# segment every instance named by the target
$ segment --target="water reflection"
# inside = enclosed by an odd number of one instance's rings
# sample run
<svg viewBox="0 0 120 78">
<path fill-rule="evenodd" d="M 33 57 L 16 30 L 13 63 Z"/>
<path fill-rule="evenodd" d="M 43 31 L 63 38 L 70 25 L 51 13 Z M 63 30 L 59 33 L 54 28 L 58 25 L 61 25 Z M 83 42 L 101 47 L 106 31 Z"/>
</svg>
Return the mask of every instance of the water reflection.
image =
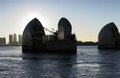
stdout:
<svg viewBox="0 0 120 78">
<path fill-rule="evenodd" d="M 33 78 L 51 78 L 49 77 L 54 78 L 70 78 L 74 77 L 76 78 L 76 75 L 74 73 L 75 69 L 73 69 L 73 65 L 76 64 L 76 55 L 66 54 L 38 54 L 40 55 L 36 54 L 25 54 L 23 55 L 23 59 L 26 63 L 25 64 L 26 71 L 28 75 L 28 77 Z"/>
<path fill-rule="evenodd" d="M 120 51 L 116 50 L 99 50 L 98 53 L 99 51 L 100 58 L 99 62 L 100 66 L 99 70 L 100 69 L 98 74 L 97 77 L 100 78 L 119 78 L 120 76 L 120 58 L 119 60 L 120 55 Z"/>
</svg>

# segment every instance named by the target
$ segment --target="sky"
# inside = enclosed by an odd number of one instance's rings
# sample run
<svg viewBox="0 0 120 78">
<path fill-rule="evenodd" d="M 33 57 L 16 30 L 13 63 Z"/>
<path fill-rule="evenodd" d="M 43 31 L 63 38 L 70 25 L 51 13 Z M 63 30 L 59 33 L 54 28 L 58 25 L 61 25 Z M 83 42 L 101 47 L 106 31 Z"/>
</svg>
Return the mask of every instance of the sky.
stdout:
<svg viewBox="0 0 120 78">
<path fill-rule="evenodd" d="M 64 17 L 68 19 L 72 26 L 72 33 L 75 33 L 77 38 L 77 40 L 86 41 L 92 41 L 96 42 L 98 39 L 98 34 L 102 27 L 111 22 L 114 22 L 117 26 L 119 30 L 120 28 L 120 0 L 0 0 L 0 37 L 6 37 L 8 42 L 8 38 L 9 34 L 14 34 L 14 33 L 18 34 L 22 34 L 24 29 L 29 22 L 35 17 L 39 19 L 43 26 L 49 29 L 55 28 L 53 29 L 57 30 L 58 23 L 61 18 Z"/>
</svg>

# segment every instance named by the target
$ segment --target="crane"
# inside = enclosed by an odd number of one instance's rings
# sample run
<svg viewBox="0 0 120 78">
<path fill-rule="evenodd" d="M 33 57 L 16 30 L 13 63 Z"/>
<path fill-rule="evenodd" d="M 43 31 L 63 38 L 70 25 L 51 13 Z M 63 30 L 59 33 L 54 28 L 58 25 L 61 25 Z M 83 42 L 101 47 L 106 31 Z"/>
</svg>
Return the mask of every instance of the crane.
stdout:
<svg viewBox="0 0 120 78">
<path fill-rule="evenodd" d="M 55 33 L 53 27 L 52 30 L 54 31 L 52 31 L 47 28 L 43 27 L 45 30 L 49 32 L 54 34 Z"/>
</svg>

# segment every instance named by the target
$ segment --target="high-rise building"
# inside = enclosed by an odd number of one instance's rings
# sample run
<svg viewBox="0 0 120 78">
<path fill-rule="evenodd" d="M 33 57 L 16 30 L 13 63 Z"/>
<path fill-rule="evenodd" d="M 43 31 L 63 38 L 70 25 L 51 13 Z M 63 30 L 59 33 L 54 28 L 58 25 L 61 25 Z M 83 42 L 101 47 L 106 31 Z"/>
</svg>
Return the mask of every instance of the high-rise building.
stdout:
<svg viewBox="0 0 120 78">
<path fill-rule="evenodd" d="M 0 45 L 6 45 L 6 38 L 4 37 L 5 38 L 0 38 Z"/>
<path fill-rule="evenodd" d="M 11 34 L 9 36 L 9 45 L 12 45 L 13 43 L 13 38 Z"/>
<path fill-rule="evenodd" d="M 22 35 L 19 34 L 18 37 L 18 45 L 22 45 Z"/>
<path fill-rule="evenodd" d="M 17 39 L 17 35 L 15 34 L 11 35 L 10 33 L 9 38 L 9 45 L 18 45 Z"/>
<path fill-rule="evenodd" d="M 13 42 L 15 42 L 16 44 L 17 40 L 17 36 L 14 32 L 13 38 Z"/>
</svg>

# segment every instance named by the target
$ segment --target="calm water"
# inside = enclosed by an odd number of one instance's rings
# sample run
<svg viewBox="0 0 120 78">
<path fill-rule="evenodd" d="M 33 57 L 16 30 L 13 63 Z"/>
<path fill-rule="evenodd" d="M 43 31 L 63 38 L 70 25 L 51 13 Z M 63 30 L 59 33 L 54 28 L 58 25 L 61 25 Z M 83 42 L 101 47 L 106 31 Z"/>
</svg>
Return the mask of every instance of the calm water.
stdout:
<svg viewBox="0 0 120 78">
<path fill-rule="evenodd" d="M 120 51 L 114 50 L 99 50 L 95 47 L 97 46 L 78 46 L 78 50 L 77 54 L 73 55 L 67 55 L 49 54 L 41 54 L 37 55 L 33 54 L 23 54 L 21 51 L 21 47 L 12 47 L 9 46 L 5 47 L 0 47 L 0 78 L 120 78 Z"/>
</svg>

